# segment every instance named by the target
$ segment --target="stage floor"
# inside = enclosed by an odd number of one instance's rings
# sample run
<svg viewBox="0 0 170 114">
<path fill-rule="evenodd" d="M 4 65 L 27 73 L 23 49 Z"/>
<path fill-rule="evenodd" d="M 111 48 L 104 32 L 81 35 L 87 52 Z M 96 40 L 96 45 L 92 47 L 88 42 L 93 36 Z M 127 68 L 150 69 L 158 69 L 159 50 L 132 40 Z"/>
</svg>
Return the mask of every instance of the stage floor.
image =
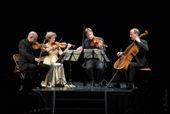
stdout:
<svg viewBox="0 0 170 114">
<path fill-rule="evenodd" d="M 120 88 L 113 87 L 109 87 L 113 85 L 113 83 L 109 84 L 109 86 L 92 86 L 89 84 L 86 85 L 88 86 L 84 86 L 83 83 L 79 82 L 72 82 L 72 83 L 75 87 L 70 86 L 64 87 L 52 87 L 38 88 L 32 89 L 35 91 L 61 91 L 59 92 L 64 91 L 73 91 L 86 92 L 84 91 L 89 92 L 98 92 L 96 91 L 101 92 L 130 92 L 134 89 L 127 89 L 125 84 L 123 83 L 119 84 L 121 85 Z"/>
<path fill-rule="evenodd" d="M 74 87 L 66 87 L 38 88 L 32 90 L 39 93 L 40 93 L 45 102 L 47 108 L 49 112 L 47 113 L 51 113 L 53 114 L 57 113 L 62 114 L 67 114 L 71 112 L 75 114 L 79 114 L 83 112 L 90 113 L 105 114 L 109 114 L 113 113 L 117 114 L 121 114 L 125 113 L 126 109 L 127 109 L 130 102 L 130 97 L 133 90 L 134 89 L 126 89 L 124 85 L 122 83 L 122 88 L 109 88 L 105 86 L 101 87 L 99 86 L 95 87 L 88 85 L 83 87 L 83 83 L 79 82 L 73 82 L 72 84 L 76 86 Z"/>
</svg>

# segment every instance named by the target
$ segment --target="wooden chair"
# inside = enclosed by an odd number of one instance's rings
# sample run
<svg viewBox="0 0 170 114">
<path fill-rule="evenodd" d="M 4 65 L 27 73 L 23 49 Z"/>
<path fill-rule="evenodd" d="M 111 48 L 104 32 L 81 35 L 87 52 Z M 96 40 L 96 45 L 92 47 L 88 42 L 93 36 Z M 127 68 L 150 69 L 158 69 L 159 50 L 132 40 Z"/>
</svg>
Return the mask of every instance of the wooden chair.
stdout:
<svg viewBox="0 0 170 114">
<path fill-rule="evenodd" d="M 23 79 L 25 78 L 26 73 L 21 71 L 19 67 L 19 59 L 20 55 L 16 53 L 14 54 L 13 55 L 13 59 L 15 63 L 15 66 L 14 73 L 19 73 L 20 74 L 20 78 Z"/>
</svg>

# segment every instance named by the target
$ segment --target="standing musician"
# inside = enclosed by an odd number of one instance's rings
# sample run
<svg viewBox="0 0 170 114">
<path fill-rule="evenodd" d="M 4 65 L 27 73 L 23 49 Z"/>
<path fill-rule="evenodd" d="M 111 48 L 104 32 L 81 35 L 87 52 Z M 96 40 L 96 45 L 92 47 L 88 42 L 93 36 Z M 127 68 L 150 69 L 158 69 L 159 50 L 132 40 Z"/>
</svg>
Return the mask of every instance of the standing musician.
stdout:
<svg viewBox="0 0 170 114">
<path fill-rule="evenodd" d="M 100 84 L 99 83 L 104 76 L 105 75 L 104 71 L 105 65 L 104 67 L 105 63 L 100 61 L 100 60 L 93 58 L 88 58 L 90 59 L 85 59 L 85 60 L 82 66 L 85 72 L 85 73 L 88 77 L 91 81 L 92 86 L 95 86 L 95 82 L 96 83 Z M 81 46 L 77 48 L 78 50 L 89 49 L 101 49 L 105 51 L 106 51 L 106 46 L 108 46 L 104 44 L 104 39 L 102 37 L 98 37 L 94 35 L 92 29 L 90 28 L 86 28 L 84 32 L 87 38 L 85 38 L 85 40 L 83 42 L 82 46 Z M 87 78 L 85 75 L 84 77 L 84 86 L 88 85 L 87 84 Z"/>
<path fill-rule="evenodd" d="M 132 88 L 133 86 L 132 84 L 134 80 L 135 72 L 137 69 L 145 67 L 148 67 L 148 63 L 146 57 L 146 52 L 150 51 L 149 50 L 148 46 L 148 42 L 145 40 L 140 38 L 142 37 L 142 36 L 147 34 L 147 32 L 143 34 L 140 35 L 140 33 L 139 29 L 135 28 L 132 28 L 130 31 L 130 36 L 129 36 L 133 42 L 132 44 L 128 46 L 126 50 L 123 52 L 118 52 L 117 55 L 119 58 L 114 65 L 114 68 L 117 69 L 121 70 L 122 69 L 126 71 L 127 71 L 127 81 L 132 83 L 128 83 L 128 88 Z"/>
<path fill-rule="evenodd" d="M 47 52 L 42 50 L 43 49 L 35 49 L 34 50 L 33 45 L 37 43 L 38 35 L 35 31 L 30 31 L 27 37 L 28 38 L 23 39 L 20 41 L 18 46 L 19 48 L 19 53 L 20 57 L 19 58 L 19 66 L 21 71 L 26 72 L 26 74 L 27 74 L 23 83 L 26 87 L 30 88 L 35 87 L 41 87 L 41 82 L 43 79 L 45 75 L 48 71 L 49 69 L 49 65 L 42 64 L 42 60 L 39 55 L 41 52 L 42 54 L 42 56 L 47 55 L 49 54 Z"/>
</svg>

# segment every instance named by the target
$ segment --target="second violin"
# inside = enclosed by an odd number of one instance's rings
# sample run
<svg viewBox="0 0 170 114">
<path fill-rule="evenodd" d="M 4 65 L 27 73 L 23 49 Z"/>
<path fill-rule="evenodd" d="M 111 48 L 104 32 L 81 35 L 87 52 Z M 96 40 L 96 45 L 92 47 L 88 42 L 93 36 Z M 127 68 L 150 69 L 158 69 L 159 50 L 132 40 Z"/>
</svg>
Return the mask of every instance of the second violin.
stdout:
<svg viewBox="0 0 170 114">
<path fill-rule="evenodd" d="M 67 48 L 65 47 L 69 44 L 65 42 L 56 42 L 52 45 L 56 45 L 57 48 Z M 76 46 L 72 44 L 70 45 L 74 48 Z"/>
</svg>

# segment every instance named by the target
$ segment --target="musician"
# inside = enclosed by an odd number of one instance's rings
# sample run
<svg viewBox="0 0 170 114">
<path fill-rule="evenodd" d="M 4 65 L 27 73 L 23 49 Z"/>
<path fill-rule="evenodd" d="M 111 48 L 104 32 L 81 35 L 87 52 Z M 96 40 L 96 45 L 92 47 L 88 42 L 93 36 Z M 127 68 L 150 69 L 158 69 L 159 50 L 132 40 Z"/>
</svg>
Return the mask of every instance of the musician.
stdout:
<svg viewBox="0 0 170 114">
<path fill-rule="evenodd" d="M 69 42 L 68 44 L 59 42 L 56 41 L 57 34 L 54 32 L 50 31 L 46 33 L 45 37 L 47 41 L 47 43 L 45 45 L 46 50 L 49 52 L 49 55 L 45 57 L 43 63 L 49 65 L 50 65 L 50 69 L 45 79 L 42 83 L 43 86 L 50 87 L 60 86 L 61 87 L 68 87 L 68 86 L 72 87 L 75 85 L 68 85 L 66 79 L 64 71 L 64 67 L 62 63 L 56 63 L 60 55 L 61 55 L 66 51 L 71 48 L 72 45 Z M 61 45 L 62 44 L 64 45 Z"/>
<path fill-rule="evenodd" d="M 100 61 L 100 60 L 93 58 L 89 58 L 91 59 L 85 59 L 84 64 L 83 62 L 82 68 L 84 69 L 86 76 L 84 76 L 84 86 L 88 85 L 87 84 L 88 78 L 91 82 L 91 85 L 94 86 L 95 86 L 95 82 L 96 84 L 100 84 L 100 82 L 104 76 L 105 75 L 104 71 L 105 67 L 105 63 Z M 90 28 L 86 28 L 84 32 L 86 36 L 85 40 L 83 41 L 82 46 L 81 46 L 76 49 L 80 50 L 87 49 L 100 49 L 106 51 L 106 49 L 104 45 L 104 39 L 102 37 L 98 37 L 94 35 L 92 29 Z M 97 39 L 98 41 L 95 40 Z"/>
<path fill-rule="evenodd" d="M 49 65 L 42 64 L 41 59 L 40 57 L 39 59 L 39 55 L 41 51 L 41 49 L 37 49 L 39 50 L 33 48 L 32 45 L 37 42 L 38 36 L 38 34 L 34 31 L 30 31 L 27 37 L 28 38 L 22 39 L 19 43 L 19 56 L 20 54 L 19 62 L 19 66 L 21 70 L 21 71 L 26 72 L 27 75 L 26 76 L 23 84 L 26 85 L 24 86 L 29 88 L 36 87 L 41 87 L 41 82 L 43 79 L 45 75 L 48 71 L 49 69 Z M 43 51 L 42 54 L 42 56 L 47 55 L 49 54 L 45 51 Z"/>
<path fill-rule="evenodd" d="M 128 67 L 127 74 L 127 81 L 131 83 L 128 84 L 128 88 L 132 88 L 132 84 L 134 81 L 134 77 L 136 72 L 135 71 L 140 68 L 143 68 L 148 67 L 148 62 L 146 58 L 146 53 L 149 51 L 148 42 L 140 37 L 140 33 L 139 29 L 135 28 L 133 28 L 130 30 L 130 34 L 129 36 L 131 39 L 137 46 L 139 50 L 137 54 L 134 57 Z M 117 55 L 118 57 L 123 55 L 125 53 L 123 52 L 118 52 Z"/>
</svg>

